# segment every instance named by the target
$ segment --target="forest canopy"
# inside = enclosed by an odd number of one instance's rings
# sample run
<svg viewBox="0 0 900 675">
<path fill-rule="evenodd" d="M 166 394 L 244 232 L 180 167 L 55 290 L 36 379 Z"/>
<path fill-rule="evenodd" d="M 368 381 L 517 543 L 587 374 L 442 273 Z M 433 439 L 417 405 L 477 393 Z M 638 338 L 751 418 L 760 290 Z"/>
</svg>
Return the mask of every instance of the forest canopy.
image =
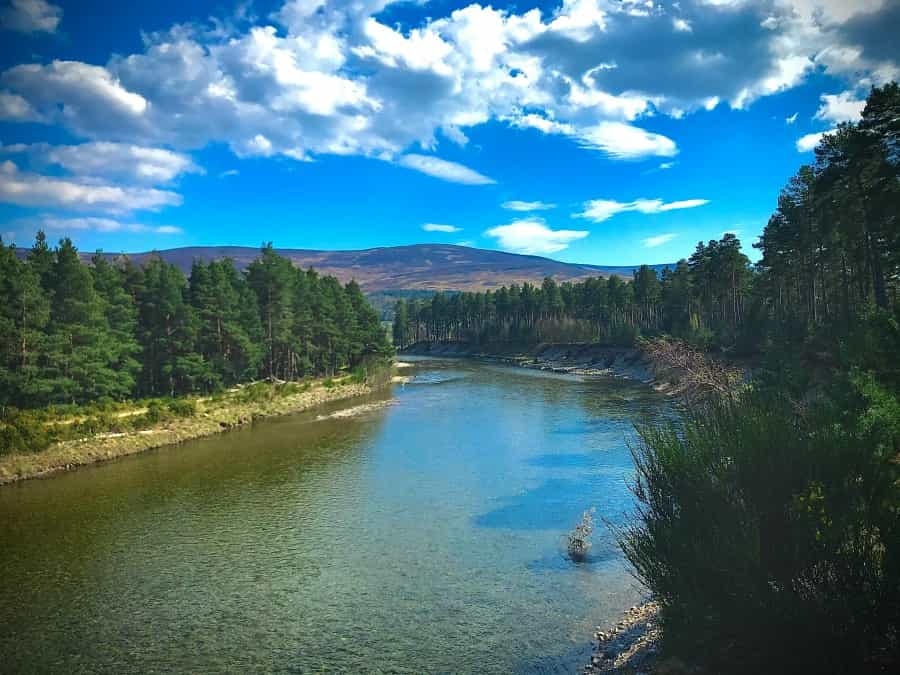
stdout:
<svg viewBox="0 0 900 675">
<path fill-rule="evenodd" d="M 156 256 L 140 267 L 124 256 L 111 260 L 98 253 L 85 265 L 72 242 L 65 238 L 52 250 L 41 231 L 27 256 L 21 260 L 13 246 L 0 246 L 0 406 L 26 407 L 208 392 L 260 378 L 295 380 L 308 376 L 333 375 L 341 369 L 356 366 L 368 357 L 388 354 L 392 350 L 377 316 L 354 281 L 341 285 L 337 279 L 294 267 L 268 244 L 242 274 L 229 259 L 207 262 L 195 261 L 187 278 L 180 269 Z"/>
</svg>

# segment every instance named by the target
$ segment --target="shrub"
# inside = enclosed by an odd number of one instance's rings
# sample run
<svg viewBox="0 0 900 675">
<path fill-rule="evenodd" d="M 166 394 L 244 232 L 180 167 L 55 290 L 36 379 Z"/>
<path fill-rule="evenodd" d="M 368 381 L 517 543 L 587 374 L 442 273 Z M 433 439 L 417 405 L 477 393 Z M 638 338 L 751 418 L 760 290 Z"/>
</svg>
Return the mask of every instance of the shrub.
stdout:
<svg viewBox="0 0 900 675">
<path fill-rule="evenodd" d="M 265 382 L 256 382 L 243 387 L 240 391 L 238 397 L 241 401 L 246 403 L 255 402 L 271 399 L 273 392 L 273 388 Z"/>
<path fill-rule="evenodd" d="M 72 425 L 67 436 L 74 437 L 89 435 L 105 432 L 114 431 L 118 431 L 121 426 L 120 420 L 111 413 L 101 410 L 95 409 L 92 414 L 76 424 Z"/>
<path fill-rule="evenodd" d="M 148 402 L 147 407 L 147 411 L 143 416 L 143 423 L 149 426 L 160 423 L 167 420 L 172 416 L 167 406 L 157 399 L 153 399 Z"/>
<path fill-rule="evenodd" d="M 197 411 L 196 403 L 194 400 L 184 399 L 173 399 L 168 403 L 167 408 L 174 416 L 184 418 L 193 417 Z"/>
<path fill-rule="evenodd" d="M 864 672 L 877 655 L 896 651 L 900 594 L 900 471 L 896 461 L 900 438 L 900 408 L 896 398 L 878 388 L 869 377 L 844 383 L 843 390 L 801 412 L 783 396 L 756 391 L 688 412 L 682 423 L 639 427 L 639 442 L 633 451 L 638 474 L 634 489 L 639 502 L 638 524 L 619 532 L 620 546 L 640 577 L 661 603 L 666 650 L 693 659 L 706 654 L 714 672 Z"/>
<path fill-rule="evenodd" d="M 12 408 L 7 408 L 0 416 L 0 455 L 16 453 L 22 453 L 37 452 L 45 449 L 56 440 L 53 432 L 49 431 L 41 415 L 33 411 L 22 411 Z"/>
</svg>

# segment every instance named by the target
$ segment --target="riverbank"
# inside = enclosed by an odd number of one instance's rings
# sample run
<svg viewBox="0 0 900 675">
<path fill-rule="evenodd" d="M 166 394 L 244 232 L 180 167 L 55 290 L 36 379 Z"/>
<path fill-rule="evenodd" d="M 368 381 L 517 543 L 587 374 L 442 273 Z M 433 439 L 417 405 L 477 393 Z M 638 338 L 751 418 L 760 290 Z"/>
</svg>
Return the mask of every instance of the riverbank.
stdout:
<svg viewBox="0 0 900 675">
<path fill-rule="evenodd" d="M 0 457 L 0 485 L 46 476 L 87 465 L 110 460 L 219 433 L 251 423 L 255 420 L 305 411 L 331 402 L 368 395 L 387 384 L 377 385 L 355 382 L 348 377 L 341 379 L 320 379 L 311 381 L 298 390 L 287 393 L 276 392 L 275 385 L 265 385 L 273 388 L 269 395 L 247 397 L 245 388 L 238 388 L 218 397 L 188 399 L 196 408 L 196 413 L 188 417 L 169 419 L 148 428 L 126 432 L 93 434 L 82 438 L 60 442 L 40 452 L 7 455 Z"/>
<path fill-rule="evenodd" d="M 526 349 L 511 348 L 505 345 L 479 346 L 460 343 L 418 343 L 403 350 L 403 354 L 440 357 L 470 358 L 559 373 L 587 376 L 608 376 L 626 378 L 652 384 L 657 380 L 653 365 L 638 348 L 612 347 L 590 344 L 542 344 Z"/>
<path fill-rule="evenodd" d="M 659 605 L 652 601 L 648 601 L 639 605 L 631 607 L 618 622 L 609 627 L 599 627 L 595 635 L 597 643 L 589 665 L 584 668 L 583 675 L 598 675 L 602 673 L 624 675 L 653 672 L 653 668 L 656 663 L 660 633 L 658 623 Z"/>
<path fill-rule="evenodd" d="M 661 339 L 644 341 L 633 347 L 617 347 L 586 343 L 541 344 L 525 348 L 506 345 L 472 345 L 464 343 L 417 343 L 402 350 L 401 354 L 447 358 L 470 358 L 491 362 L 558 373 L 590 377 L 610 377 L 627 379 L 648 385 L 660 393 L 687 401 L 702 399 L 725 383 L 725 387 L 738 387 L 750 380 L 753 366 L 750 362 L 739 362 L 722 355 L 710 355 L 696 350 L 682 342 Z"/>
</svg>

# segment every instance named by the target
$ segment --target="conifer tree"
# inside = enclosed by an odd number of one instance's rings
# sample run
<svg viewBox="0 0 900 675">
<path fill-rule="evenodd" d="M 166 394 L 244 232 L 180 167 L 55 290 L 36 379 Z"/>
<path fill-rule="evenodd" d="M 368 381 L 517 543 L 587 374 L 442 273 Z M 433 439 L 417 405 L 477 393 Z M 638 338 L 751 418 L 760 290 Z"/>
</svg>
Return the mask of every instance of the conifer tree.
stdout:
<svg viewBox="0 0 900 675">
<path fill-rule="evenodd" d="M 20 261 L 16 254 L 14 245 L 5 246 L 0 238 L 0 296 L 3 300 L 0 304 L 0 406 L 13 405 L 17 406 L 38 405 L 47 399 L 46 381 L 41 364 L 46 346 L 45 330 L 49 319 L 49 304 L 40 284 L 40 278 L 31 265 Z"/>
</svg>

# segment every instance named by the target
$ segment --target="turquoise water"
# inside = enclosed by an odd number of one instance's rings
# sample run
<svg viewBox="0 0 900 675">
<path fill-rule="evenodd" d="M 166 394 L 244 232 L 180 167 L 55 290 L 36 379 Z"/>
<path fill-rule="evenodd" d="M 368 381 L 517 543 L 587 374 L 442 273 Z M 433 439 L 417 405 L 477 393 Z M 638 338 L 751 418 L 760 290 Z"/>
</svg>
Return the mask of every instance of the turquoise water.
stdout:
<svg viewBox="0 0 900 675">
<path fill-rule="evenodd" d="M 634 471 L 626 445 L 637 419 L 665 414 L 665 402 L 642 386 L 611 380 L 588 380 L 463 361 L 417 361 L 413 382 L 383 394 L 66 474 L 0 488 L 0 669 L 6 672 L 175 673 L 245 672 L 522 673 L 572 673 L 588 659 L 592 627 L 612 619 L 641 596 L 603 524 L 597 527 L 590 559 L 578 565 L 567 559 L 561 538 L 592 505 L 599 516 L 619 523 L 633 505 L 625 483 Z"/>
</svg>

